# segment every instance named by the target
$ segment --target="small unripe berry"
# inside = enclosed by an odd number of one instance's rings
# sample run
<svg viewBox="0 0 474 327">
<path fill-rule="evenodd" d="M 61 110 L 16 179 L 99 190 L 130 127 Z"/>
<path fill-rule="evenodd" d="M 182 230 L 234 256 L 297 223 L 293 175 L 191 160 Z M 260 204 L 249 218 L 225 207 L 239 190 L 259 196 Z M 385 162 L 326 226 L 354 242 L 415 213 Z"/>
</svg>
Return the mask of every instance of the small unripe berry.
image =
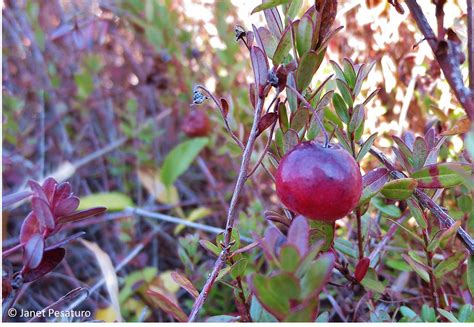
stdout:
<svg viewBox="0 0 474 327">
<path fill-rule="evenodd" d="M 362 178 L 358 164 L 348 152 L 336 145 L 324 147 L 314 141 L 301 143 L 288 152 L 281 160 L 276 175 L 276 192 L 283 204 L 291 210 L 310 219 L 331 222 L 346 216 L 357 206 L 362 190 Z"/>
<path fill-rule="evenodd" d="M 194 109 L 185 117 L 183 121 L 182 128 L 185 134 L 190 137 L 199 137 L 208 135 L 210 131 L 210 124 L 209 119 L 206 113 L 198 109 Z"/>
</svg>

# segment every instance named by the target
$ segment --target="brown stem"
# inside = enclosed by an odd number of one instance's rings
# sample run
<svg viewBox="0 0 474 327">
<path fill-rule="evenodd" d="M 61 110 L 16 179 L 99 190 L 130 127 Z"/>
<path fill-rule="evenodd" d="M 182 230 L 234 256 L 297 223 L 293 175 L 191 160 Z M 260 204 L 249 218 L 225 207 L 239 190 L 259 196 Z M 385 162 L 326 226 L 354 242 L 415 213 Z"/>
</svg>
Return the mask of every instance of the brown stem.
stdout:
<svg viewBox="0 0 474 327">
<path fill-rule="evenodd" d="M 443 40 L 438 40 L 416 0 L 406 0 L 407 5 L 420 30 L 429 44 L 442 71 L 445 76 L 447 81 L 459 102 L 462 106 L 470 119 L 474 119 L 474 97 L 470 89 L 465 87 L 459 65 L 455 55 L 453 53 L 453 47 L 451 43 Z M 467 36 L 472 38 L 472 33 Z M 468 3 L 473 1 L 471 0 L 467 0 Z M 470 49 L 472 50 L 472 44 Z"/>
<path fill-rule="evenodd" d="M 451 227 L 456 221 L 451 217 L 436 203 L 425 193 L 421 190 L 417 188 L 414 192 L 414 195 L 422 207 L 429 210 L 434 217 L 439 221 L 447 228 Z M 380 162 L 386 166 L 386 168 L 390 170 L 391 177 L 395 179 L 406 178 L 406 176 L 401 172 L 397 170 L 393 164 L 381 151 L 374 147 L 370 148 L 370 153 L 376 157 Z M 474 241 L 470 235 L 461 227 L 457 231 L 457 237 L 469 251 L 471 255 L 474 255 Z"/>
<path fill-rule="evenodd" d="M 247 179 L 247 172 L 250 160 L 257 134 L 258 128 L 258 124 L 262 111 L 264 103 L 264 99 L 259 96 L 254 116 L 253 123 L 248 141 L 245 147 L 237 180 L 229 207 L 224 238 L 224 247 L 222 251 L 215 262 L 214 267 L 197 299 L 194 304 L 188 320 L 190 322 L 195 321 L 198 313 L 204 304 L 213 285 L 220 271 L 224 265 L 230 252 L 231 235 L 234 224 L 237 204 L 244 184 Z"/>
<path fill-rule="evenodd" d="M 469 86 L 472 94 L 474 91 L 474 9 L 474 5 L 472 0 L 466 0 L 467 4 L 467 25 L 468 29 L 467 34 L 468 52 L 469 82 Z"/>
</svg>

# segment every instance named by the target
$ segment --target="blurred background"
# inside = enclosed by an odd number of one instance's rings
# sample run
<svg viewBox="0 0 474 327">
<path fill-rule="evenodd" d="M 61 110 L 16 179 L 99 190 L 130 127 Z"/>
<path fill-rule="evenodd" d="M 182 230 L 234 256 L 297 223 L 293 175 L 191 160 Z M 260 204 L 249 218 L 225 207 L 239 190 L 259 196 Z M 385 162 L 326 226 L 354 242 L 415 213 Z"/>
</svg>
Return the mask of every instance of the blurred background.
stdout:
<svg viewBox="0 0 474 327">
<path fill-rule="evenodd" d="M 104 269 L 95 259 L 107 256 L 112 268 L 127 258 L 127 264 L 116 275 L 119 290 L 113 302 L 106 287 L 99 287 L 80 306 L 93 312 L 94 319 L 115 320 L 120 316 L 127 321 L 169 321 L 169 317 L 143 295 L 144 284 L 165 289 L 188 310 L 194 302 L 170 279 L 170 270 L 183 269 L 200 288 L 214 260 L 201 250 L 197 241 L 206 237 L 206 232 L 158 220 L 154 217 L 131 212 L 128 208 L 136 208 L 217 227 L 224 227 L 227 203 L 232 193 L 241 151 L 226 132 L 219 113 L 210 101 L 200 106 L 211 122 L 207 145 L 171 187 L 165 187 L 160 172 L 167 154 L 176 146 L 190 138 L 182 130 L 192 102 L 194 84 L 202 84 L 230 103 L 229 125 L 241 140 L 245 140 L 252 120 L 252 113 L 247 86 L 253 80 L 247 50 L 235 40 L 234 26 L 238 24 L 249 30 L 263 21 L 263 13 L 249 15 L 258 1 L 125 0 L 113 1 L 86 0 L 16 1 L 4 0 L 2 6 L 2 68 L 3 124 L 2 179 L 3 195 L 26 189 L 29 178 L 40 181 L 49 176 L 69 181 L 83 208 L 104 205 L 110 209 L 106 214 L 70 225 L 65 232 L 87 231 L 84 239 L 97 247 L 87 247 L 79 241 L 69 244 L 66 258 L 54 272 L 25 288 L 19 298 L 18 307 L 42 309 L 76 287 L 89 287 L 99 281 Z M 380 134 L 376 146 L 385 150 L 392 145 L 388 135 L 399 134 L 408 129 L 421 135 L 430 127 L 445 130 L 463 117 L 463 112 L 454 102 L 447 83 L 439 78 L 440 72 L 429 47 L 408 15 L 399 13 L 385 0 L 340 0 L 336 23 L 345 27 L 332 40 L 315 84 L 333 73 L 329 59 L 339 62 L 345 57 L 361 63 L 375 60 L 376 64 L 362 92 L 366 95 L 376 88 L 382 89 L 368 107 L 364 138 L 376 131 Z M 240 205 L 239 228 L 241 235 L 261 234 L 265 225 L 263 209 L 279 209 L 272 181 L 260 168 L 249 182 Z M 3 247 L 10 247 L 18 241 L 19 228 L 30 207 L 26 203 L 3 213 Z M 445 25 L 451 27 L 465 44 L 466 35 L 463 14 L 467 2 L 454 0 L 445 5 Z M 231 295 L 215 290 L 204 308 L 208 315 L 235 311 Z M 429 0 L 420 0 L 420 4 L 435 27 L 435 8 Z M 459 152 L 463 145 L 459 136 L 453 136 L 442 157 L 449 151 Z M 264 149 L 266 140 L 262 138 L 256 145 L 254 161 Z M 13 256 L 3 271 L 14 269 L 21 259 Z M 367 158 L 362 170 L 376 165 Z M 312 3 L 307 0 L 304 9 Z M 142 244 L 144 248 L 134 252 Z"/>
</svg>

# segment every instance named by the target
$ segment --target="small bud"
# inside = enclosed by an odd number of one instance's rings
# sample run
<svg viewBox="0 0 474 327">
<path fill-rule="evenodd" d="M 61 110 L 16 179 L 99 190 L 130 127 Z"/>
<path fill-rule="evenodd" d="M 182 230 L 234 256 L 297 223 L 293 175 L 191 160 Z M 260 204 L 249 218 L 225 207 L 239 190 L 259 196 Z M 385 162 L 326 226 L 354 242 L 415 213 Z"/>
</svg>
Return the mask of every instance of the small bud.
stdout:
<svg viewBox="0 0 474 327">
<path fill-rule="evenodd" d="M 238 25 L 236 25 L 234 29 L 236 40 L 237 41 L 244 38 L 246 36 L 246 32 L 244 28 L 242 26 Z"/>
<path fill-rule="evenodd" d="M 194 90 L 193 97 L 193 104 L 202 104 L 206 99 L 207 101 L 208 97 L 204 95 L 199 91 L 198 90 Z"/>
<path fill-rule="evenodd" d="M 270 70 L 272 71 L 269 71 L 267 78 L 268 83 L 275 88 L 279 86 L 279 80 L 275 71 L 274 70 Z"/>
</svg>

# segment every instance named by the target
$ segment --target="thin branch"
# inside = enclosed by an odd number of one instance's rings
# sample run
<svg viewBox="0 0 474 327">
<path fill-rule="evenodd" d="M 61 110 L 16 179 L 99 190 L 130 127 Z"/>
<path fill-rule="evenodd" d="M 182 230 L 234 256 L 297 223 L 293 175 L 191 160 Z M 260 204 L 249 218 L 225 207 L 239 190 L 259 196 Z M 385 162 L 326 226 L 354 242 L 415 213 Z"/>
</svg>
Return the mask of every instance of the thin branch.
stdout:
<svg viewBox="0 0 474 327">
<path fill-rule="evenodd" d="M 459 102 L 463 107 L 471 121 L 474 119 L 474 97 L 471 91 L 464 84 L 462 74 L 456 57 L 453 52 L 453 46 L 451 42 L 443 40 L 439 40 L 436 36 L 428 22 L 422 10 L 416 0 L 406 0 L 407 5 L 420 30 L 429 44 L 434 54 L 447 81 Z M 473 1 L 471 0 L 467 0 L 468 3 Z M 468 38 L 472 36 L 472 32 Z"/>
<path fill-rule="evenodd" d="M 467 4 L 467 25 L 468 29 L 467 33 L 468 53 L 469 77 L 469 84 L 471 93 L 474 93 L 474 5 L 472 0 L 466 0 Z"/>
<path fill-rule="evenodd" d="M 325 143 L 324 146 L 327 147 L 329 143 L 329 137 L 327 132 L 322 121 L 317 112 L 306 99 L 300 92 L 291 86 L 287 85 L 285 86 L 294 93 L 303 103 L 308 109 L 312 111 L 313 115 L 316 115 L 317 120 L 319 127 L 320 127 L 325 139 Z"/>
<path fill-rule="evenodd" d="M 229 208 L 224 238 L 224 245 L 222 251 L 215 262 L 214 267 L 205 284 L 201 292 L 195 302 L 189 317 L 189 322 L 195 321 L 200 310 L 204 304 L 215 281 L 219 273 L 226 261 L 230 251 L 232 230 L 234 225 L 237 204 L 244 184 L 247 179 L 247 172 L 258 130 L 258 125 L 264 104 L 264 99 L 259 96 L 257 103 L 252 126 L 249 138 L 244 150 L 241 164 L 237 180 Z"/>
<path fill-rule="evenodd" d="M 451 217 L 436 203 L 425 193 L 421 190 L 417 188 L 414 192 L 414 195 L 422 207 L 429 210 L 434 217 L 443 224 L 446 228 L 450 228 L 451 226 L 455 224 L 455 220 Z M 406 178 L 405 174 L 397 170 L 391 161 L 379 150 L 374 147 L 370 148 L 370 153 L 376 157 L 380 162 L 386 166 L 386 168 L 390 170 L 390 174 L 392 178 L 397 179 Z M 457 237 L 464 245 L 469 251 L 471 255 L 474 255 L 474 241 L 470 235 L 461 227 L 457 231 Z"/>
<path fill-rule="evenodd" d="M 159 220 L 175 224 L 181 224 L 188 227 L 208 232 L 215 234 L 219 234 L 226 231 L 223 229 L 203 224 L 193 222 L 175 217 L 159 213 L 153 212 L 139 208 L 127 208 L 124 212 L 128 213 L 150 218 Z M 250 243 L 254 241 L 247 237 L 241 236 L 241 240 Z"/>
</svg>

